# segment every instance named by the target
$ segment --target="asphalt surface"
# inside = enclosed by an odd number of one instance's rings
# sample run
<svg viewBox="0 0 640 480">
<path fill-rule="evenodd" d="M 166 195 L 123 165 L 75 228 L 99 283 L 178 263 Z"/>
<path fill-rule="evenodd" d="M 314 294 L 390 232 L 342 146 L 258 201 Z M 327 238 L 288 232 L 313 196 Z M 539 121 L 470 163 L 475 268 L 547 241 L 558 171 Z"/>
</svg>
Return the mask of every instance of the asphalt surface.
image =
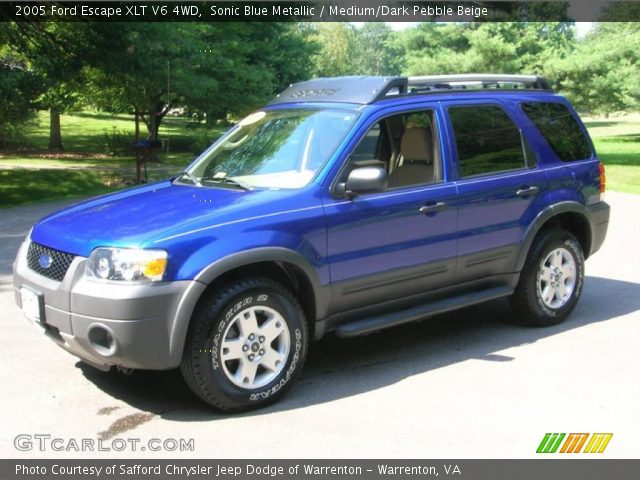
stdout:
<svg viewBox="0 0 640 480">
<path fill-rule="evenodd" d="M 358 339 L 342 340 L 331 337 L 313 344 L 305 370 L 293 390 L 279 404 L 250 414 L 225 415 L 208 409 L 189 392 L 178 372 L 103 373 L 86 366 L 44 337 L 37 328 L 25 320 L 14 303 L 10 268 L 19 243 L 35 220 L 64 204 L 60 203 L 0 210 L 0 306 L 3 344 L 0 350 L 0 458 L 60 457 L 81 458 L 105 457 L 282 458 L 533 458 L 545 432 L 610 432 L 614 435 L 602 458 L 640 458 L 640 196 L 607 192 L 612 214 L 608 237 L 602 250 L 587 261 L 587 276 L 581 301 L 570 318 L 561 325 L 544 329 L 531 329 L 510 324 L 511 311 L 506 301 L 497 301 Z M 104 439 L 101 448 L 112 446 L 113 439 L 141 439 L 136 450 L 75 452 L 73 441 Z M 43 434 L 62 439 L 55 444 L 64 451 L 40 451 L 37 440 L 29 452 L 15 449 L 15 437 L 21 434 Z M 195 439 L 193 452 L 140 451 L 153 438 Z"/>
</svg>

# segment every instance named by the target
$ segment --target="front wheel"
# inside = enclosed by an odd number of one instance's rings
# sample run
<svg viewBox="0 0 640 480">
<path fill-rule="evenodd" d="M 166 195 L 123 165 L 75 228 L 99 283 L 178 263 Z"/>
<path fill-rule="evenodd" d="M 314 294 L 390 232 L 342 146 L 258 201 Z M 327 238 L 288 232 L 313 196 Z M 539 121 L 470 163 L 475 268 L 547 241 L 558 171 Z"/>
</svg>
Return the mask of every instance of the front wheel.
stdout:
<svg viewBox="0 0 640 480">
<path fill-rule="evenodd" d="M 298 302 L 288 290 L 277 282 L 263 278 L 252 278 L 228 285 L 202 303 L 194 315 L 189 331 L 181 368 L 185 380 L 191 389 L 204 401 L 217 408 L 228 411 L 239 411 L 259 408 L 277 400 L 288 390 L 303 366 L 308 346 L 308 331 L 304 314 Z"/>
<path fill-rule="evenodd" d="M 584 278 L 584 258 L 581 245 L 571 233 L 560 229 L 544 231 L 535 239 L 520 277 L 519 283 L 511 300 L 512 305 L 520 321 L 531 326 L 549 326 L 562 322 L 572 311 L 581 295 Z"/>
</svg>

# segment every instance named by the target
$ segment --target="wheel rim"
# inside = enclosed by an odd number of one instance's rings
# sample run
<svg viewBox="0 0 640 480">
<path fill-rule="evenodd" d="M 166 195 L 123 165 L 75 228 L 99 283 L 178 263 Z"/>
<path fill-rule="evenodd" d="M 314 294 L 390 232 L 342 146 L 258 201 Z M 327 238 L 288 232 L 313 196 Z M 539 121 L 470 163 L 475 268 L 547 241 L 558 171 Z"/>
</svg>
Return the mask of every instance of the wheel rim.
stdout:
<svg viewBox="0 0 640 480">
<path fill-rule="evenodd" d="M 570 299 L 575 289 L 577 274 L 576 263 L 572 254 L 566 248 L 560 247 L 551 251 L 540 264 L 537 283 L 538 289 L 538 295 L 546 306 L 553 309 L 558 309 L 564 306 Z"/>
<path fill-rule="evenodd" d="M 280 374 L 284 367 L 290 351 L 290 337 L 286 322 L 281 314 L 272 308 L 265 306 L 252 306 L 241 310 L 234 316 L 224 332 L 220 349 L 220 358 L 224 373 L 231 382 L 237 386 L 247 389 L 255 389 L 260 388 L 274 380 Z"/>
</svg>

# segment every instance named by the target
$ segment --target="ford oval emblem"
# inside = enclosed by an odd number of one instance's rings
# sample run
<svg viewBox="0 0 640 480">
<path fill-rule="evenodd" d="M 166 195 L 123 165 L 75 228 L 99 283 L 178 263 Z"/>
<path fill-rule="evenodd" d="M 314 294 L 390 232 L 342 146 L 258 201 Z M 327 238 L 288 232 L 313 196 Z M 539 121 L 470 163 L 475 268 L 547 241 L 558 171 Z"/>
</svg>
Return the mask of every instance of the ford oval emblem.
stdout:
<svg viewBox="0 0 640 480">
<path fill-rule="evenodd" d="M 52 257 L 48 254 L 41 254 L 39 258 L 39 263 L 40 267 L 45 269 L 50 267 L 52 263 Z"/>
</svg>

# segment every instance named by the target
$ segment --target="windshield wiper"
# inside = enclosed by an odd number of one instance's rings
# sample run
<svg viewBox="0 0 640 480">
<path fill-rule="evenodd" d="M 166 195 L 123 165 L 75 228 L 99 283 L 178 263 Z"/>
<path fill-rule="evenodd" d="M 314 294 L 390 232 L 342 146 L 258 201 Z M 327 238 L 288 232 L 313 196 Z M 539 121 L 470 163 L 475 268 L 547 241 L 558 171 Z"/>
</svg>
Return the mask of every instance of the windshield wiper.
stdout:
<svg viewBox="0 0 640 480">
<path fill-rule="evenodd" d="M 198 186 L 202 186 L 200 182 L 197 178 L 188 171 L 186 170 L 181 170 L 176 176 L 175 178 L 178 179 L 178 178 L 187 177 L 194 185 Z"/>
<path fill-rule="evenodd" d="M 230 177 L 222 177 L 208 176 L 206 177 L 202 177 L 201 180 L 203 182 L 208 182 L 225 183 L 236 186 L 244 190 L 249 191 L 253 189 L 251 186 L 244 182 L 235 179 Z"/>
</svg>

